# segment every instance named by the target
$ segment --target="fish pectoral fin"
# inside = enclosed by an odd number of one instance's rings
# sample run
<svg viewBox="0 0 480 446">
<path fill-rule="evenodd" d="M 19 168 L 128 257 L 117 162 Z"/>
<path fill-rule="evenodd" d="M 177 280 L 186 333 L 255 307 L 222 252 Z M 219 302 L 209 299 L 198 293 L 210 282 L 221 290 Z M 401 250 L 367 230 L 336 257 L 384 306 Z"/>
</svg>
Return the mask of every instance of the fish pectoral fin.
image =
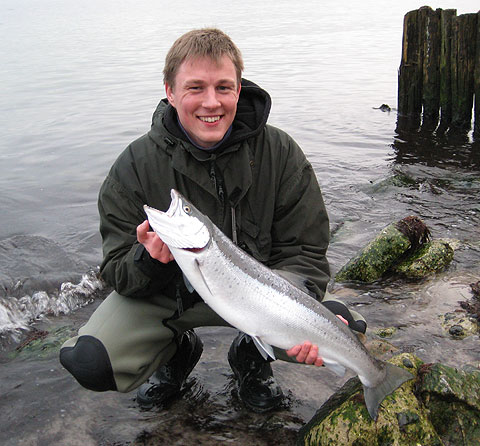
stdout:
<svg viewBox="0 0 480 446">
<path fill-rule="evenodd" d="M 195 265 L 198 273 L 204 283 L 204 284 L 207 289 L 211 296 L 212 294 L 212 293 L 209 287 L 204 275 L 203 275 L 201 270 L 199 261 L 196 258 L 195 261 Z"/>
<path fill-rule="evenodd" d="M 324 365 L 335 373 L 342 378 L 345 374 L 346 370 L 346 368 L 340 364 L 336 362 L 323 359 Z"/>
<path fill-rule="evenodd" d="M 260 338 L 256 336 L 250 336 L 253 340 L 255 345 L 264 359 L 267 360 L 269 356 L 270 357 L 274 360 L 276 359 L 273 349 L 271 345 L 266 343 Z"/>
</svg>

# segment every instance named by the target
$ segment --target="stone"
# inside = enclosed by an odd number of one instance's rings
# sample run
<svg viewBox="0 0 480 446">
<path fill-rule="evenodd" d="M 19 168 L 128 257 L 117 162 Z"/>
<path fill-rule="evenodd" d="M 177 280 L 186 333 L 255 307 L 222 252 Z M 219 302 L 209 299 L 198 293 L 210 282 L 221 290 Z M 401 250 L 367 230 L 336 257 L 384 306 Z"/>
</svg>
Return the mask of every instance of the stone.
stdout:
<svg viewBox="0 0 480 446">
<path fill-rule="evenodd" d="M 410 446 L 414 445 L 431 446 L 464 445 L 480 444 L 480 370 L 469 371 L 456 369 L 442 364 L 425 364 L 417 357 L 411 354 L 403 353 L 392 358 L 390 362 L 407 368 L 416 378 L 404 384 L 392 394 L 387 397 L 382 404 L 377 421 L 373 421 L 369 416 L 364 403 L 362 386 L 358 378 L 352 378 L 321 407 L 310 421 L 300 431 L 296 446 L 387 446 Z"/>
</svg>

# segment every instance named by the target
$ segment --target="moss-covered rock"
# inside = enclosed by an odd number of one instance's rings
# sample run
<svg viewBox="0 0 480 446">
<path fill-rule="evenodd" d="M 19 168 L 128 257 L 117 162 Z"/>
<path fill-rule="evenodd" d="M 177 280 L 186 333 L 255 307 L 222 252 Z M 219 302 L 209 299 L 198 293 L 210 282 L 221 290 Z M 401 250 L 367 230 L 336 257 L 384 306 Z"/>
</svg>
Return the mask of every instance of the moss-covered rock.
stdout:
<svg viewBox="0 0 480 446">
<path fill-rule="evenodd" d="M 411 244 L 408 238 L 403 234 L 392 224 L 383 229 L 379 235 L 369 243 L 336 274 L 335 281 L 340 282 L 353 281 L 372 282 L 379 279 L 398 259 L 402 255 L 410 248 Z"/>
<path fill-rule="evenodd" d="M 375 334 L 381 338 L 389 338 L 393 336 L 396 333 L 397 329 L 398 328 L 392 327 L 382 327 L 384 328 L 380 328 L 375 331 Z"/>
<path fill-rule="evenodd" d="M 406 253 L 427 241 L 429 237 L 429 230 L 422 220 L 414 216 L 410 216 L 391 224 L 386 227 L 355 256 L 345 265 L 340 270 L 335 277 L 335 281 L 340 282 L 354 281 L 371 282 L 380 279 L 383 274 L 395 266 Z"/>
<path fill-rule="evenodd" d="M 412 380 L 404 384 L 392 394 L 387 397 L 382 404 L 377 421 L 373 421 L 368 414 L 363 397 L 363 390 L 358 378 L 352 378 L 335 394 L 323 405 L 314 417 L 300 432 L 298 445 L 307 446 L 338 446 L 381 446 L 385 445 L 398 446 L 409 446 L 420 443 L 424 446 L 431 445 L 440 446 L 441 443 L 419 402 L 413 392 L 414 381 Z M 411 354 L 402 354 L 389 361 L 405 368 L 415 375 L 422 362 Z"/>
<path fill-rule="evenodd" d="M 29 332 L 25 340 L 9 355 L 12 359 L 16 357 L 29 358 L 48 358 L 57 355 L 62 344 L 73 335 L 73 331 L 72 327 L 62 326 L 54 329 L 49 332 L 37 330 L 34 329 Z"/>
<path fill-rule="evenodd" d="M 358 378 L 352 378 L 322 406 L 309 423 L 300 430 L 297 445 L 302 446 L 368 446 L 406 446 L 417 445 L 428 446 L 467 445 L 480 444 L 480 371 L 470 372 L 459 371 L 440 364 L 424 365 L 421 360 L 413 355 L 404 353 L 395 357 L 389 362 L 405 367 L 417 378 L 405 383 L 383 402 L 376 422 L 369 417 L 363 398 L 363 392 Z"/>
<path fill-rule="evenodd" d="M 462 339 L 468 336 L 479 333 L 479 325 L 477 320 L 472 318 L 462 310 L 457 312 L 450 312 L 440 316 L 440 321 L 441 325 L 446 332 L 452 337 L 458 339 Z"/>
<path fill-rule="evenodd" d="M 418 279 L 423 278 L 431 274 L 442 270 L 449 265 L 452 260 L 455 252 L 448 242 L 438 239 L 426 243 L 417 249 L 415 252 L 402 262 L 394 267 L 393 271 L 411 279 Z"/>
<path fill-rule="evenodd" d="M 445 445 L 480 445 L 480 371 L 467 372 L 440 364 L 432 364 L 421 367 L 417 384 L 417 392 L 428 412 L 433 426 Z"/>
</svg>

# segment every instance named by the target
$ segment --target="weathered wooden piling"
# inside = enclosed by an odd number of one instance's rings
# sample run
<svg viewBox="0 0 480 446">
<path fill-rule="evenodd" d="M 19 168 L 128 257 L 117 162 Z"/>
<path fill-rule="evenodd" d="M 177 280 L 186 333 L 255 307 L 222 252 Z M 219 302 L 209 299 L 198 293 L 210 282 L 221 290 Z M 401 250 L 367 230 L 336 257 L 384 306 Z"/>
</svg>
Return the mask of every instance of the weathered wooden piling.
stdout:
<svg viewBox="0 0 480 446">
<path fill-rule="evenodd" d="M 475 117 L 474 134 L 480 136 L 480 13 L 464 14 L 457 17 L 455 9 L 433 9 L 426 6 L 417 10 L 411 11 L 405 15 L 402 48 L 402 56 L 399 70 L 398 85 L 398 115 L 397 130 L 417 130 L 421 127 L 423 131 L 442 133 L 446 131 L 453 132 L 467 132 L 471 129 L 472 111 L 475 96 Z"/>
<path fill-rule="evenodd" d="M 452 43 L 451 66 L 452 111 L 452 120 L 450 127 L 461 131 L 470 130 L 471 126 L 473 101 L 474 87 L 474 77 L 476 46 L 476 42 L 477 14 L 464 14 L 453 18 L 452 25 Z"/>
<path fill-rule="evenodd" d="M 452 117 L 452 103 L 451 80 L 451 72 L 450 68 L 451 64 L 451 53 L 452 25 L 453 17 L 456 16 L 456 10 L 451 9 L 441 11 L 440 22 L 441 43 L 440 58 L 440 102 L 441 118 L 439 126 L 439 132 L 444 133 L 449 127 Z"/>
<path fill-rule="evenodd" d="M 423 15 L 422 20 L 424 31 L 421 35 L 423 42 L 422 96 L 423 114 L 423 126 L 433 127 L 432 131 L 436 128 L 439 116 L 440 100 L 440 59 L 441 39 L 439 38 L 441 29 L 440 24 L 441 10 L 434 11 L 429 8 L 425 8 L 419 11 Z"/>
<path fill-rule="evenodd" d="M 480 139 L 480 12 L 478 12 L 477 15 L 476 41 L 476 48 L 474 78 L 475 111 L 474 118 L 474 138 Z"/>
</svg>

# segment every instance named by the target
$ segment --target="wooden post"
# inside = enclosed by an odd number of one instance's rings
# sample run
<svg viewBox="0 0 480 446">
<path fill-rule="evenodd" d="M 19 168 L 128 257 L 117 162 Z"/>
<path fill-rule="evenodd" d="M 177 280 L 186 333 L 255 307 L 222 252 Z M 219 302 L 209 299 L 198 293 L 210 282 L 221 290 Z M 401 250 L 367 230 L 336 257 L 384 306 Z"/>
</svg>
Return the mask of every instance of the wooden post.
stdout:
<svg viewBox="0 0 480 446">
<path fill-rule="evenodd" d="M 441 10 L 440 24 L 441 32 L 440 65 L 440 100 L 441 118 L 437 133 L 442 133 L 446 132 L 450 124 L 452 117 L 452 106 L 451 83 L 451 51 L 452 29 L 452 21 L 456 14 L 456 10 L 454 9 Z"/>
<path fill-rule="evenodd" d="M 440 8 L 434 11 L 430 8 L 421 8 L 420 12 L 424 15 L 424 27 L 421 38 L 423 42 L 422 98 L 423 114 L 422 130 L 430 131 L 434 131 L 438 124 L 440 101 L 440 61 L 441 39 L 441 28 L 440 24 L 441 12 Z"/>
<path fill-rule="evenodd" d="M 473 101 L 474 83 L 474 67 L 476 51 L 476 40 L 477 14 L 464 14 L 453 18 L 452 25 L 451 71 L 452 75 L 451 86 L 452 84 L 452 121 L 450 127 L 450 131 L 466 132 L 470 130 L 471 126 Z"/>
<path fill-rule="evenodd" d="M 402 130 L 413 129 L 417 129 L 420 123 L 420 119 L 422 108 L 422 65 L 423 47 L 421 38 L 421 34 L 422 25 L 421 21 L 423 16 L 418 9 L 407 13 L 404 18 L 404 30 L 402 46 L 402 54 L 398 80 L 398 116 L 397 129 Z"/>
<path fill-rule="evenodd" d="M 477 32 L 476 45 L 475 69 L 474 76 L 474 85 L 475 103 L 474 126 L 474 138 L 480 141 L 480 11 L 477 14 L 477 21 L 476 34 Z"/>
</svg>

